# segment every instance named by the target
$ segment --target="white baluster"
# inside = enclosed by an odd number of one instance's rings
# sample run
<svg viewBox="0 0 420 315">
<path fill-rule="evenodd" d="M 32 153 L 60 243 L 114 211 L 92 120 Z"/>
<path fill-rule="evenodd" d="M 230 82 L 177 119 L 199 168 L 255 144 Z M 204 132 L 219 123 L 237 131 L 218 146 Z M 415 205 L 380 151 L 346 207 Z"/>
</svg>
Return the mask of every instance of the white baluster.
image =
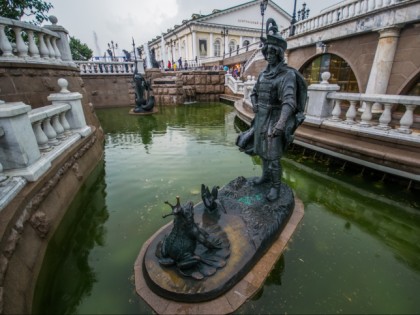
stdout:
<svg viewBox="0 0 420 315">
<path fill-rule="evenodd" d="M 48 138 L 42 129 L 41 126 L 42 121 L 37 121 L 33 123 L 33 129 L 37 142 L 38 146 L 41 151 L 48 151 L 52 149 L 48 143 Z"/>
<path fill-rule="evenodd" d="M 66 118 L 66 112 L 59 113 L 60 121 L 60 122 L 64 129 L 64 135 L 67 136 L 71 134 L 70 127 L 70 126 Z"/>
<path fill-rule="evenodd" d="M 53 127 L 56 133 L 56 138 L 59 140 L 63 140 L 61 139 L 65 138 L 64 131 L 64 129 L 59 120 L 59 114 L 55 114 L 57 115 L 53 115 L 51 119 L 52 123 L 52 127 Z"/>
<path fill-rule="evenodd" d="M 349 5 L 345 5 L 347 6 L 343 7 L 342 12 L 342 19 L 344 19 L 348 18 L 349 12 Z"/>
<path fill-rule="evenodd" d="M 48 138 L 48 140 L 49 144 L 54 145 L 58 145 L 59 143 L 59 142 L 56 138 L 57 135 L 54 129 L 51 125 L 51 118 L 49 117 L 45 119 L 44 119 L 42 123 L 42 127 L 44 132 Z"/>
<path fill-rule="evenodd" d="M 36 45 L 34 36 L 34 32 L 31 30 L 27 30 L 28 39 L 29 51 L 30 56 L 34 58 L 39 58 L 40 56 L 38 48 Z"/>
<path fill-rule="evenodd" d="M 376 5 L 376 1 L 374 0 L 369 0 L 369 12 L 373 11 L 375 9 Z"/>
<path fill-rule="evenodd" d="M 387 6 L 391 4 L 391 0 L 385 0 L 384 3 L 385 6 Z"/>
<path fill-rule="evenodd" d="M 15 57 L 12 52 L 12 46 L 7 37 L 5 33 L 5 25 L 0 25 L 0 48 L 3 52 L 2 58 L 3 57 Z"/>
<path fill-rule="evenodd" d="M 336 121 L 341 121 L 340 117 L 341 113 L 341 100 L 336 99 L 335 101 L 335 105 L 332 112 L 332 118 L 329 120 Z"/>
<path fill-rule="evenodd" d="M 51 36 L 49 35 L 45 35 L 45 41 L 48 51 L 48 55 L 50 59 L 54 59 L 55 57 L 55 53 L 51 43 Z"/>
<path fill-rule="evenodd" d="M 47 46 L 45 42 L 45 35 L 44 33 L 40 33 L 38 34 L 39 42 L 39 49 L 41 57 L 41 58 L 48 59 L 49 59 L 49 51 Z"/>
<path fill-rule="evenodd" d="M 371 126 L 372 114 L 372 106 L 373 102 L 369 101 L 365 101 L 365 108 L 363 113 L 361 117 L 361 122 L 358 124 L 362 127 L 369 127 Z"/>
<path fill-rule="evenodd" d="M 346 113 L 346 120 L 343 122 L 346 124 L 350 124 L 348 125 L 355 124 L 355 119 L 357 114 L 356 107 L 357 101 L 353 100 L 350 100 L 350 105 Z"/>
<path fill-rule="evenodd" d="M 348 15 L 350 18 L 354 16 L 355 12 L 355 8 L 356 4 L 355 3 L 351 3 L 349 6 L 349 15 Z"/>
<path fill-rule="evenodd" d="M 356 16 L 360 14 L 361 12 L 361 7 L 362 1 L 357 1 L 359 2 L 355 3 L 355 14 Z"/>
<path fill-rule="evenodd" d="M 378 9 L 382 7 L 383 5 L 383 0 L 377 0 L 376 3 L 376 8 Z"/>
<path fill-rule="evenodd" d="M 23 40 L 21 32 L 23 30 L 19 27 L 13 27 L 13 30 L 15 34 L 16 40 L 16 45 L 17 53 L 19 57 L 27 57 L 28 55 L 28 48 Z"/>
<path fill-rule="evenodd" d="M 374 128 L 376 128 L 382 130 L 388 130 L 392 128 L 389 126 L 389 122 L 390 124 L 392 118 L 391 111 L 392 104 L 388 103 L 384 103 L 384 110 L 382 114 L 379 119 L 379 125 Z"/>
<path fill-rule="evenodd" d="M 397 130 L 398 132 L 407 134 L 411 134 L 412 132 L 413 131 L 409 128 L 412 126 L 414 120 L 413 116 L 413 112 L 416 106 L 416 105 L 404 105 L 406 109 L 406 110 L 400 121 L 400 126 Z"/>
<path fill-rule="evenodd" d="M 52 43 L 52 47 L 54 51 L 55 55 L 55 58 L 59 60 L 61 60 L 61 54 L 56 43 L 57 39 L 56 37 L 52 37 L 51 39 Z"/>
</svg>

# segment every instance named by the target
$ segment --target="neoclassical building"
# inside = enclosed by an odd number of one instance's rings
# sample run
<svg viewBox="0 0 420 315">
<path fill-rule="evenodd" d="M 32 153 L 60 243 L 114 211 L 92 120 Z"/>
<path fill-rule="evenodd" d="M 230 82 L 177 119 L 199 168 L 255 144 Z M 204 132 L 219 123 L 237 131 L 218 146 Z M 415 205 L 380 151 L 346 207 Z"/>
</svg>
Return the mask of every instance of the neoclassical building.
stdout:
<svg viewBox="0 0 420 315">
<path fill-rule="evenodd" d="M 262 29 L 265 33 L 265 26 L 262 28 L 261 0 L 254 0 L 223 10 L 214 10 L 211 14 L 205 15 L 193 14 L 191 19 L 182 21 L 180 25 L 176 25 L 172 28 L 148 42 L 149 51 L 154 49 L 157 61 L 163 61 L 166 67 L 168 59 L 172 62 L 178 60 L 181 56 L 184 63 L 186 61 L 191 65 L 196 63 L 210 65 L 217 64 L 221 64 L 224 59 L 235 54 L 239 55 L 244 52 L 254 50 L 258 48 Z M 290 26 L 291 16 L 272 1 L 268 1 L 266 9 L 264 13 L 264 25 L 267 18 L 274 18 L 279 28 L 283 29 Z"/>
</svg>

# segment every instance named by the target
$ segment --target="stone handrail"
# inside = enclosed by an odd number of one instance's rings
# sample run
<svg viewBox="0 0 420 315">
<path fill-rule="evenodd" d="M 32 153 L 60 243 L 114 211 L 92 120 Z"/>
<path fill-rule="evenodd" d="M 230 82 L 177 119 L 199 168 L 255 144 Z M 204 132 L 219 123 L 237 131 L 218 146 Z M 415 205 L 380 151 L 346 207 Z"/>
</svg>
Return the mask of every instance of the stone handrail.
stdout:
<svg viewBox="0 0 420 315">
<path fill-rule="evenodd" d="M 307 124 L 328 126 L 359 134 L 371 135 L 375 137 L 382 137 L 397 140 L 402 140 L 418 144 L 420 144 L 420 132 L 413 127 L 420 122 L 419 117 L 414 115 L 415 108 L 420 105 L 420 96 L 377 94 L 345 93 L 339 93 L 340 86 L 333 84 L 329 84 L 330 72 L 324 72 L 321 76 L 323 81 L 319 84 L 313 84 L 308 87 L 308 99 L 305 110 L 306 117 L 305 122 Z M 399 111 L 401 107 L 404 111 Z"/>
<path fill-rule="evenodd" d="M 248 100 L 250 99 L 249 94 L 250 96 L 250 92 L 255 84 L 255 77 L 253 76 L 249 76 L 247 77 L 247 81 L 244 82 L 239 79 L 240 78 L 236 79 L 229 73 L 228 72 L 225 76 L 225 86 L 229 87 L 234 94 L 237 94 L 244 95 L 244 99 Z"/>
<path fill-rule="evenodd" d="M 202 63 L 207 63 L 219 61 L 223 60 L 223 59 L 245 53 L 249 51 L 253 51 L 258 50 L 260 43 L 261 42 L 256 42 L 240 48 L 232 50 L 232 51 L 225 53 L 224 54 L 224 55 L 208 57 L 200 57 L 201 64 Z"/>
<path fill-rule="evenodd" d="M 83 61 L 75 61 L 75 63 L 79 69 L 81 75 L 90 75 L 94 74 L 107 75 L 121 75 L 134 74 L 135 66 L 135 62 L 105 62 Z"/>
<path fill-rule="evenodd" d="M 354 1 L 345 3 L 340 6 L 336 6 L 316 16 L 297 22 L 294 26 L 294 36 L 325 27 L 331 27 L 332 24 L 336 23 L 370 13 L 374 11 L 390 7 L 401 3 L 413 1 L 414 0 L 354 0 Z M 284 38 L 288 38 L 290 35 L 290 27 L 281 30 L 281 34 Z"/>
<path fill-rule="evenodd" d="M 54 25 L 56 24 L 43 27 L 36 26 L 32 24 L 8 18 L 0 17 L 0 47 L 2 54 L 0 57 L 0 62 L 33 63 L 74 66 L 71 56 L 66 30 L 60 26 Z M 15 35 L 12 41 L 6 34 L 12 31 Z M 51 16 L 51 20 L 56 23 L 56 18 Z M 22 35 L 26 33 L 26 37 Z"/>
<path fill-rule="evenodd" d="M 0 148 L 0 160 L 3 170 L 2 175 L 9 177 L 21 176 L 30 181 L 35 181 L 48 170 L 52 161 L 82 137 L 85 137 L 91 133 L 91 128 L 86 125 L 81 99 L 82 95 L 78 93 L 73 93 L 67 90 L 68 81 L 59 78 L 58 82 L 61 89 L 60 93 L 53 93 L 48 98 L 53 104 L 31 110 L 30 106 L 21 102 L 7 103 L 2 103 L 0 107 L 0 127 L 4 132 L 2 139 L 3 144 Z"/>
<path fill-rule="evenodd" d="M 349 125 L 357 124 L 361 127 L 367 128 L 372 127 L 376 129 L 387 131 L 393 128 L 390 125 L 392 118 L 392 108 L 398 105 L 403 105 L 405 110 L 402 116 L 399 120 L 399 126 L 393 130 L 397 132 L 405 134 L 410 134 L 414 131 L 411 128 L 414 122 L 414 111 L 416 106 L 420 106 L 420 96 L 394 95 L 367 94 L 349 93 L 342 93 L 332 92 L 327 95 L 328 99 L 334 102 L 332 113 L 331 121 L 340 122 Z M 342 119 L 342 101 L 347 101 L 349 106 L 345 114 L 345 120 Z M 355 121 L 358 110 L 362 113 L 360 117 L 360 121 Z M 373 108 L 374 104 L 378 110 L 374 111 Z M 361 105 L 357 111 L 357 104 L 363 104 Z"/>
</svg>

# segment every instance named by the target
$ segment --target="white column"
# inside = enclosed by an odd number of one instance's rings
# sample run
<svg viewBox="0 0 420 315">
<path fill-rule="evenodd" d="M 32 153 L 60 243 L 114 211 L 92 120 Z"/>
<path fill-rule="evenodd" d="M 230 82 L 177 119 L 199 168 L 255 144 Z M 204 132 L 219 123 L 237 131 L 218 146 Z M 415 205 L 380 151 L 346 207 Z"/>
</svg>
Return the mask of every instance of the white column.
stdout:
<svg viewBox="0 0 420 315">
<path fill-rule="evenodd" d="M 229 44 L 229 38 L 227 34 L 224 38 L 224 54 L 227 54 L 229 51 L 228 42 Z"/>
<path fill-rule="evenodd" d="M 189 60 L 190 59 L 189 56 L 189 48 L 191 47 L 188 39 L 188 37 L 189 39 L 188 34 L 184 36 L 185 40 L 185 60 Z"/>
<path fill-rule="evenodd" d="M 194 30 L 192 33 L 192 53 L 193 55 L 191 59 L 195 59 L 195 58 L 197 55 L 196 38 L 196 33 Z"/>
<path fill-rule="evenodd" d="M 400 29 L 396 27 L 393 28 L 385 29 L 379 31 L 380 35 L 374 59 L 372 67 L 368 81 L 366 90 L 366 94 L 386 94 L 392 67 L 397 46 Z"/>
<path fill-rule="evenodd" d="M 181 40 L 180 38 L 178 41 L 178 56 L 177 60 L 180 58 L 178 57 L 182 57 L 181 41 Z"/>
<path fill-rule="evenodd" d="M 214 56 L 214 48 L 213 41 L 214 43 L 213 37 L 213 33 L 210 33 L 209 48 L 209 56 L 212 57 Z"/>
<path fill-rule="evenodd" d="M 242 48 L 243 41 L 243 37 L 241 36 L 240 35 L 239 44 L 239 48 Z"/>
</svg>

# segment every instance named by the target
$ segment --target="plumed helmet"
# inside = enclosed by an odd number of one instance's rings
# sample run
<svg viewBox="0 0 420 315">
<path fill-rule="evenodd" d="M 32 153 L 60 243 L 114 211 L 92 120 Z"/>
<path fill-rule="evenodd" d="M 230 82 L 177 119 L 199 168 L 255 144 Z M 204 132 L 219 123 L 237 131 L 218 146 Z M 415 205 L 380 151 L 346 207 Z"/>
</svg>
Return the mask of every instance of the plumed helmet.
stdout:
<svg viewBox="0 0 420 315">
<path fill-rule="evenodd" d="M 268 44 L 280 47 L 284 51 L 286 51 L 287 47 L 287 43 L 285 39 L 278 33 L 278 27 L 274 19 L 273 18 L 269 18 L 266 23 L 266 30 L 267 38 L 261 38 L 262 42 L 266 45 Z"/>
</svg>

